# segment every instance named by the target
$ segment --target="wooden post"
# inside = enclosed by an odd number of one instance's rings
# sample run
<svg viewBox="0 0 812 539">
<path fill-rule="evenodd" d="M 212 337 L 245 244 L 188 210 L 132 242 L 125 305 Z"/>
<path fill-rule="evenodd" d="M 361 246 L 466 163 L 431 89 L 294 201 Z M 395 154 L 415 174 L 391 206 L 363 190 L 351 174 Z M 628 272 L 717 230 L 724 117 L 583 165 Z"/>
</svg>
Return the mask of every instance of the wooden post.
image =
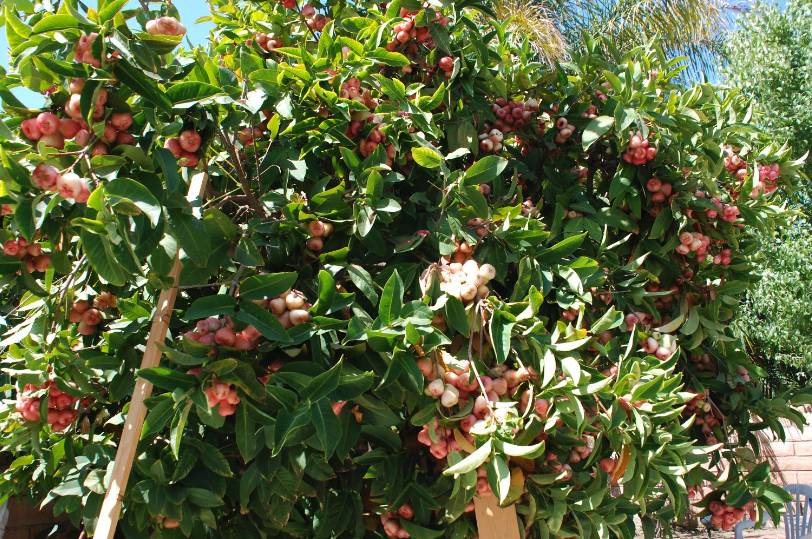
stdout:
<svg viewBox="0 0 812 539">
<path fill-rule="evenodd" d="M 135 387 L 121 438 L 119 442 L 110 482 L 105 495 L 94 536 L 99 539 L 113 539 L 121 511 L 124 492 L 126 488 L 146 414 L 144 400 L 150 396 L 153 385 L 142 378 L 138 378 Z M 177 253 L 169 277 L 174 281 L 174 287 L 161 291 L 140 368 L 144 369 L 159 366 L 161 353 L 157 346 L 165 340 L 172 311 L 177 294 L 177 280 L 181 271 L 181 264 Z M 209 178 L 204 172 L 192 176 L 187 197 L 190 201 L 202 197 Z"/>
<path fill-rule="evenodd" d="M 499 507 L 496 495 L 482 497 L 474 497 L 474 502 L 479 539 L 520 539 L 516 510 L 514 504 L 504 509 Z"/>
</svg>

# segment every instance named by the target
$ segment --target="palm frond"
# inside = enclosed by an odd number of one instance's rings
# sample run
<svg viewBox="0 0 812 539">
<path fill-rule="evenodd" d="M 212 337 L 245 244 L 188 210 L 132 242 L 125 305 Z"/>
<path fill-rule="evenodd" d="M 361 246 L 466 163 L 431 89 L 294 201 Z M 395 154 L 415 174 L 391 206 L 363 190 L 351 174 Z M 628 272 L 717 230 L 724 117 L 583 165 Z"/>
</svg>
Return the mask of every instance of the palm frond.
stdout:
<svg viewBox="0 0 812 539">
<path fill-rule="evenodd" d="M 541 60 L 550 65 L 567 57 L 567 41 L 558 26 L 558 21 L 551 10 L 541 5 L 529 3 L 525 0 L 501 0 L 494 3 L 494 10 L 500 20 L 510 20 L 510 25 L 516 36 L 521 39 L 527 39 Z"/>
</svg>

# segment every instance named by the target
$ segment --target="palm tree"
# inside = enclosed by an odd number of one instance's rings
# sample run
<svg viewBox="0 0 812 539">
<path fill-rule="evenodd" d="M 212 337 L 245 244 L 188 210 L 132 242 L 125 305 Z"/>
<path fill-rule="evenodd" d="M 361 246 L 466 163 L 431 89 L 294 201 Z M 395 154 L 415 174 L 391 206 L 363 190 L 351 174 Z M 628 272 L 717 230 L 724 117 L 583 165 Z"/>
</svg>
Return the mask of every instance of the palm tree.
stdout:
<svg viewBox="0 0 812 539">
<path fill-rule="evenodd" d="M 658 36 L 671 57 L 685 55 L 689 60 L 688 69 L 695 74 L 700 70 L 713 72 L 717 58 L 724 55 L 724 36 L 731 27 L 734 14 L 748 10 L 747 0 L 729 2 L 725 0 L 496 0 L 494 8 L 500 18 L 512 17 L 513 24 L 519 27 L 523 34 L 530 36 L 541 57 L 549 62 L 565 58 L 567 45 L 579 43 L 582 32 L 607 36 L 623 51 L 645 43 Z"/>
</svg>

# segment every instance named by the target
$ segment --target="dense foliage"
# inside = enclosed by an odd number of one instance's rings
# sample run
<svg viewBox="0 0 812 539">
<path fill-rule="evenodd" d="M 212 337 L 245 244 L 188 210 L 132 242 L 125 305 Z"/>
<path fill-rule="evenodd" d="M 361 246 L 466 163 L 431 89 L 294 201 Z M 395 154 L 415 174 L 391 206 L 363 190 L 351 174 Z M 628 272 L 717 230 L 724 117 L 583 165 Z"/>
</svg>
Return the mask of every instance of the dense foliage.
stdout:
<svg viewBox="0 0 812 539">
<path fill-rule="evenodd" d="M 121 12 L 126 0 L 101 0 L 95 10 L 67 0 L 54 12 L 19 2 L 4 11 L 13 64 L 4 88 L 22 85 L 47 94 L 42 111 L 27 110 L 3 89 L 6 114 L 1 128 L 5 322 L 2 370 L 11 380 L 1 414 L 3 449 L 15 457 L 0 483 L 3 494 L 51 502 L 92 534 L 136 376 L 156 384 L 118 526 L 126 537 L 475 537 L 474 496 L 496 496 L 502 505 L 518 504 L 518 524 L 526 538 L 634 536 L 633 515 L 641 515 L 646 530 L 683 512 L 700 485 L 713 489 L 700 503 L 727 530 L 747 515 L 775 515 L 786 494 L 770 484 L 768 463 L 755 464 L 756 430 L 783 432 L 779 418 L 803 421 L 790 405 L 809 401 L 805 394 L 765 399 L 756 380 L 764 373 L 751 363 L 728 325 L 752 279 L 754 247 L 739 242 L 750 228 L 770 229 L 783 222 L 782 197 L 793 190 L 802 162 L 754 128 L 755 114 L 739 91 L 708 84 L 686 88 L 673 83 L 681 70 L 654 45 L 612 55 L 613 44 L 588 42 L 572 62 L 550 71 L 485 5 L 471 2 L 376 4 L 212 1 L 214 29 L 209 48 L 183 52 L 177 11 L 170 5 Z M 179 292 L 161 367 L 137 370 L 159 290 L 173 285 L 174 256 L 180 256 Z M 186 184 L 202 170 L 208 183 L 201 197 Z"/>
<path fill-rule="evenodd" d="M 757 99 L 758 106 L 763 112 L 760 123 L 770 134 L 780 140 L 786 140 L 800 156 L 812 150 L 812 56 L 812 29 L 808 23 L 812 14 L 812 3 L 808 0 L 789 0 L 783 10 L 773 5 L 758 4 L 748 13 L 737 17 L 738 28 L 728 36 L 726 46 L 728 62 L 721 69 L 721 75 L 730 84 L 740 88 Z M 812 207 L 807 189 L 801 193 L 805 201 L 808 214 Z M 806 173 L 812 171 L 807 163 Z"/>
<path fill-rule="evenodd" d="M 763 255 L 759 265 L 763 277 L 756 287 L 748 293 L 745 307 L 736 319 L 736 323 L 751 340 L 754 352 L 765 359 L 798 368 L 808 373 L 812 364 L 812 295 L 808 283 L 812 282 L 812 233 L 802 224 L 795 232 L 788 230 L 777 239 L 771 238 L 759 242 L 759 249 Z M 794 375 L 795 381 L 805 381 L 809 376 L 800 378 Z M 786 374 L 778 378 L 788 379 Z"/>
<path fill-rule="evenodd" d="M 723 77 L 755 98 L 757 107 L 764 113 L 759 124 L 769 135 L 789 142 L 799 157 L 812 149 L 812 57 L 812 30 L 807 22 L 812 15 L 812 3 L 807 0 L 789 1 L 784 11 L 775 6 L 758 6 L 749 13 L 739 17 L 740 28 L 730 34 L 726 46 L 730 62 L 721 69 Z M 752 345 L 752 353 L 764 360 L 764 365 L 776 372 L 776 380 L 799 381 L 794 369 L 812 372 L 809 344 L 812 340 L 812 328 L 809 324 L 809 304 L 806 291 L 811 280 L 808 268 L 809 240 L 809 221 L 803 218 L 781 233 L 779 242 L 774 242 L 771 234 L 757 240 L 764 255 L 759 265 L 763 279 L 757 288 L 749 292 L 738 326 Z M 792 202 L 809 216 L 812 207 L 812 193 L 808 178 L 804 178 Z M 812 171 L 807 164 L 804 170 L 808 176 Z"/>
</svg>

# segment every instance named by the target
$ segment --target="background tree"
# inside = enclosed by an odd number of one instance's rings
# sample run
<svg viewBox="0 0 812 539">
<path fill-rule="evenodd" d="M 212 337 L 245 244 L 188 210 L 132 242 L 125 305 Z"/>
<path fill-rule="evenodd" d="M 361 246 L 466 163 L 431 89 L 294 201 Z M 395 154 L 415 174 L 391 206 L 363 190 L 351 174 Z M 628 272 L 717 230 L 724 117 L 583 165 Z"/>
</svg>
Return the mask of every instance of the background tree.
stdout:
<svg viewBox="0 0 812 539">
<path fill-rule="evenodd" d="M 762 112 L 760 127 L 772 135 L 788 141 L 799 156 L 812 150 L 812 30 L 808 23 L 812 14 L 812 3 L 808 0 L 790 0 L 783 10 L 774 5 L 757 5 L 750 13 L 742 15 L 737 20 L 739 27 L 728 36 L 725 48 L 728 61 L 720 69 L 722 77 L 754 98 L 754 107 Z M 796 369 L 809 373 L 812 368 L 811 348 L 812 334 L 809 288 L 812 281 L 809 265 L 810 247 L 810 222 L 804 217 L 782 232 L 779 242 L 770 237 L 757 239 L 762 256 L 760 264 L 762 280 L 749 294 L 738 324 L 751 345 L 751 350 L 775 376 L 774 380 L 795 383 L 809 378 L 796 375 Z M 793 203 L 808 216 L 812 210 L 812 191 L 808 180 L 805 176 Z M 812 171 L 807 164 L 806 175 Z"/>
</svg>

